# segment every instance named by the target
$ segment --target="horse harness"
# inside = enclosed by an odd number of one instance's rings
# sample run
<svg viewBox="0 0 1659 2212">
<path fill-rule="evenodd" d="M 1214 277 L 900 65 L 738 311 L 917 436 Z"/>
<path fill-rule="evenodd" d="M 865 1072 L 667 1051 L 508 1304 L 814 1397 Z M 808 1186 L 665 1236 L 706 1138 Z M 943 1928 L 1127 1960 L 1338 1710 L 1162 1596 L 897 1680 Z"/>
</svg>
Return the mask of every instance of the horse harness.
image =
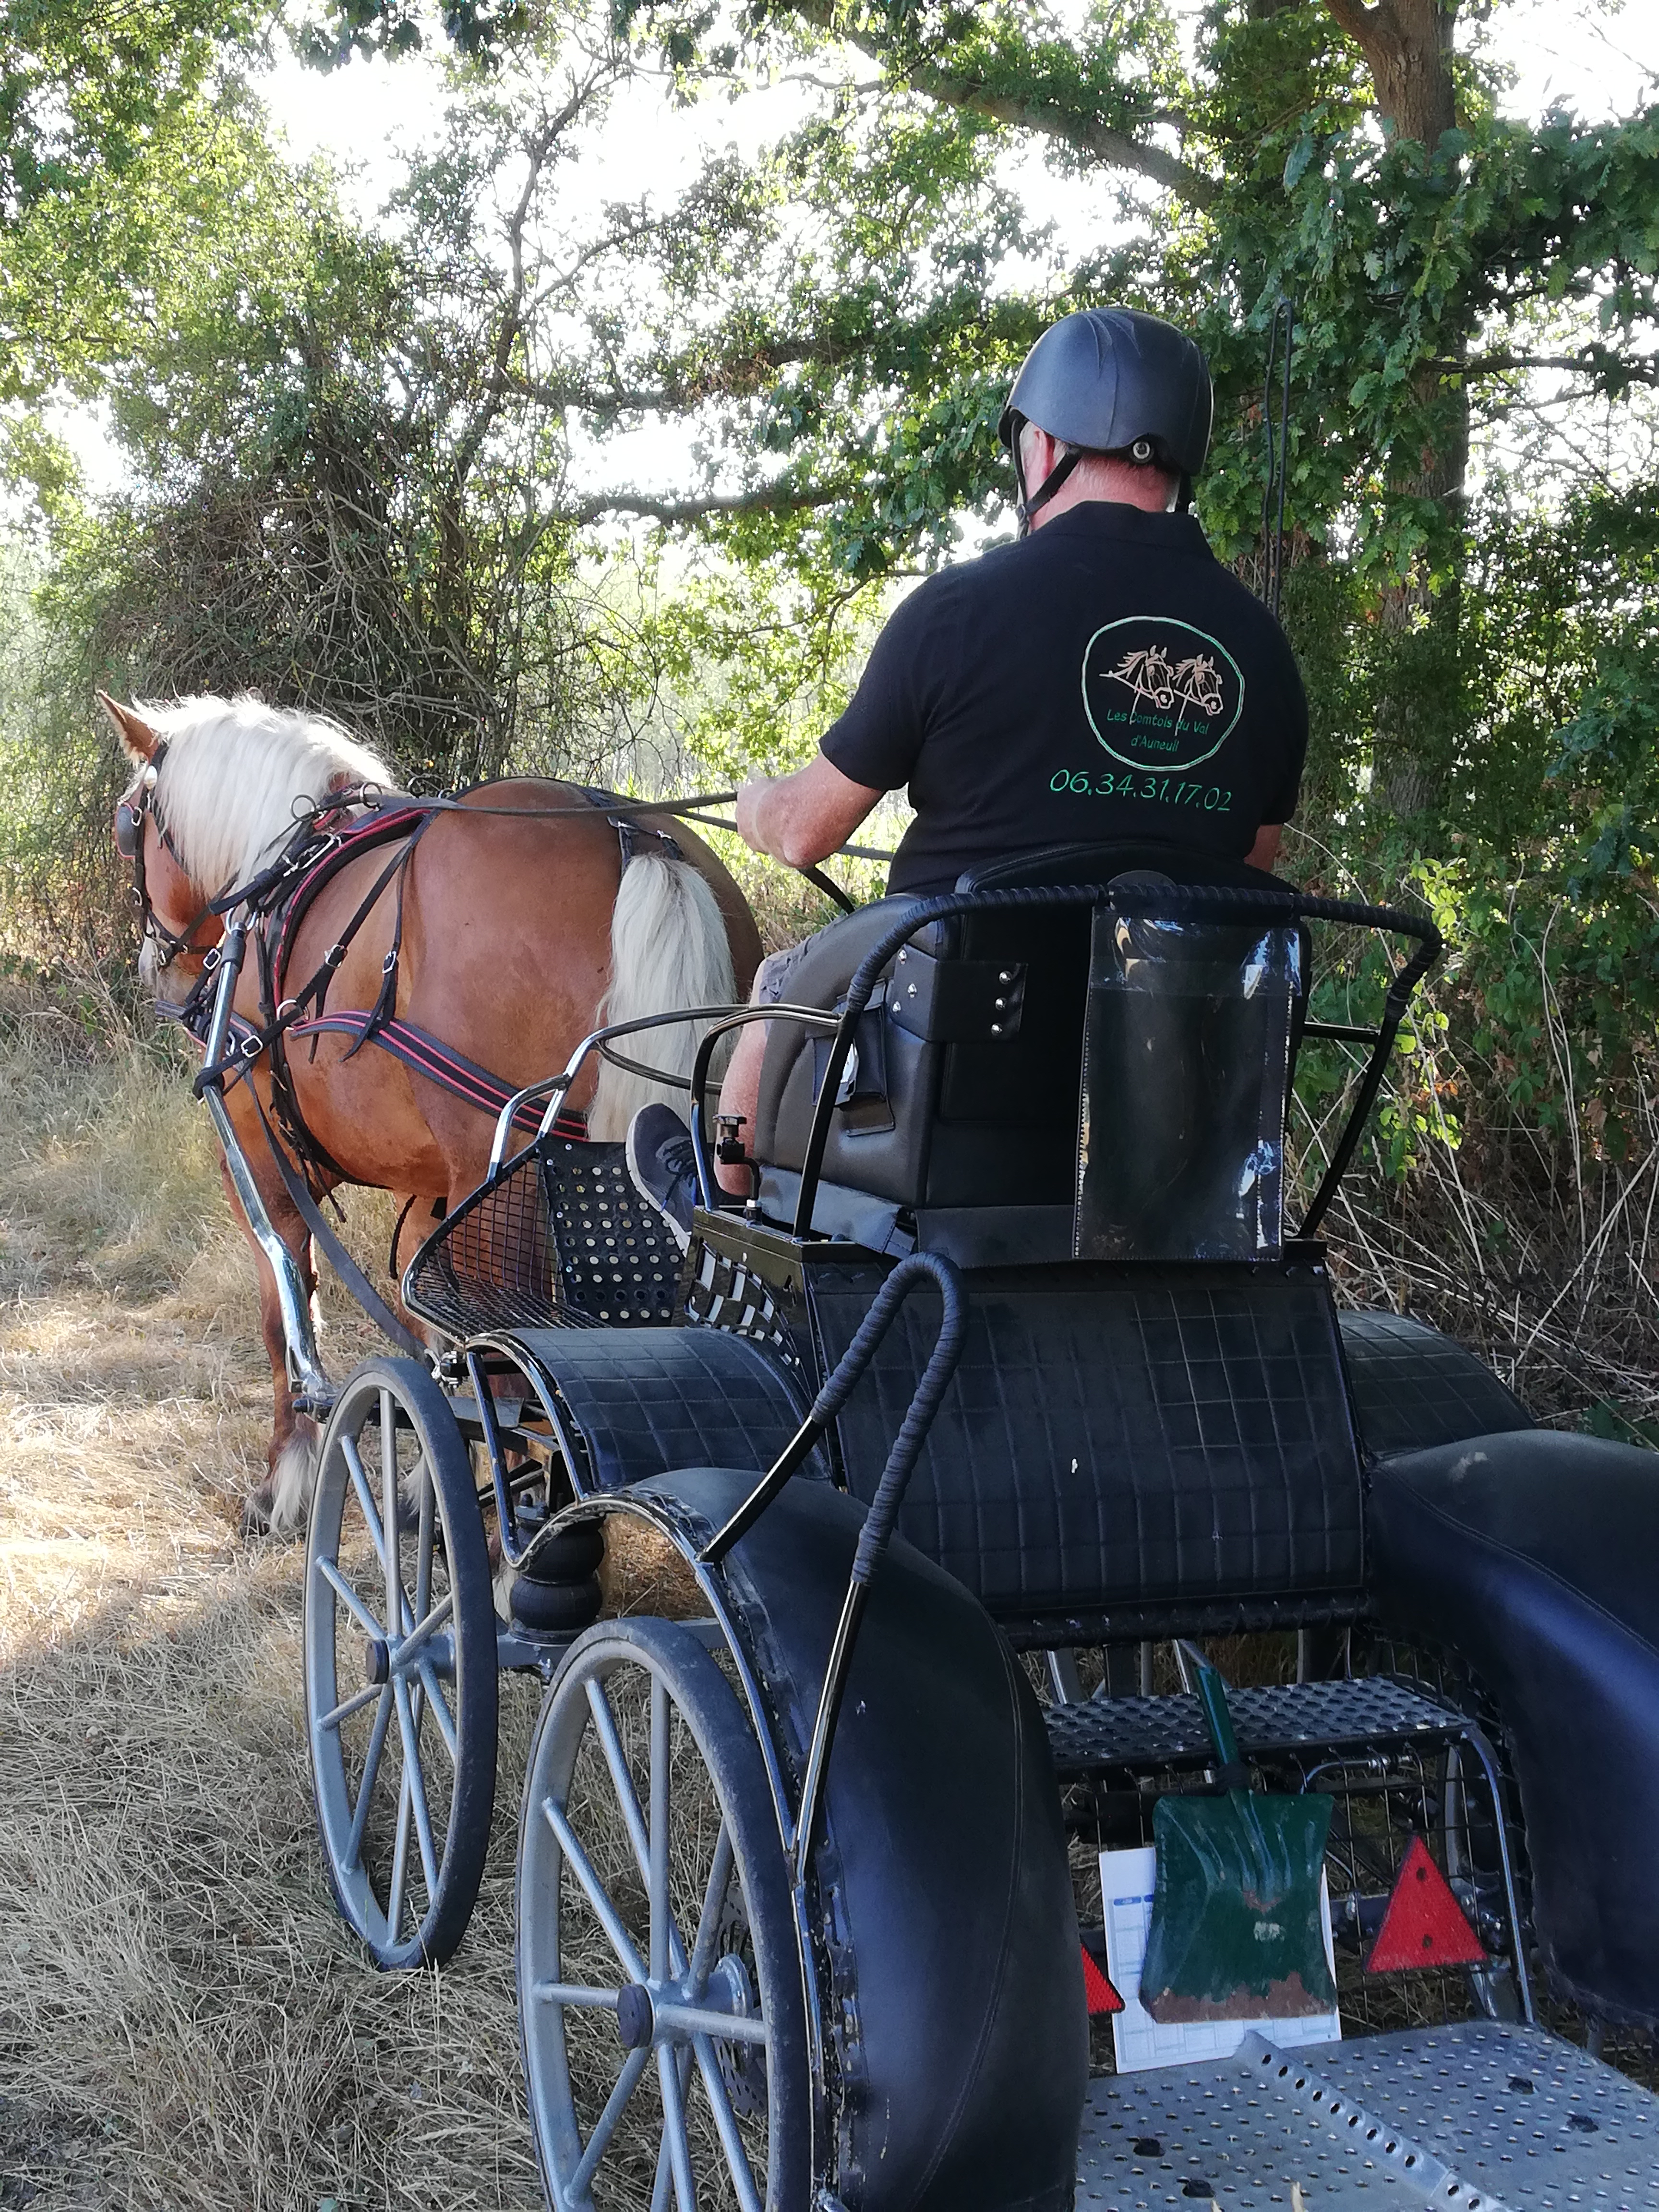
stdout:
<svg viewBox="0 0 1659 2212">
<path fill-rule="evenodd" d="M 116 809 L 115 836 L 118 852 L 132 864 L 133 878 L 130 895 L 138 913 L 141 937 L 153 938 L 164 950 L 164 967 L 185 951 L 196 950 L 191 942 L 197 930 L 213 910 L 211 901 L 203 906 L 180 936 L 167 929 L 157 916 L 148 896 L 143 830 L 146 816 L 153 822 L 164 847 L 182 872 L 187 874 L 186 866 L 155 798 L 161 765 L 169 747 L 167 740 L 158 742 L 145 766 Z"/>
<path fill-rule="evenodd" d="M 290 1042 L 309 1038 L 313 1058 L 321 1034 L 346 1034 L 353 1038 L 347 1059 L 371 1042 L 483 1113 L 499 1114 L 516 1088 L 396 1013 L 407 871 L 419 842 L 440 814 L 453 811 L 538 815 L 577 810 L 461 808 L 459 795 L 391 800 L 360 786 L 331 793 L 325 805 L 306 810 L 276 860 L 248 883 L 208 900 L 181 936 L 167 930 L 149 905 L 143 878 L 143 819 L 148 812 L 177 864 L 185 866 L 155 801 L 162 744 L 139 781 L 137 799 L 123 801 L 117 817 L 117 847 L 134 860 L 134 893 L 143 926 L 167 948 L 167 959 L 196 948 L 190 941 L 207 915 L 245 908 L 258 961 L 259 1023 L 233 1015 L 224 1060 L 198 1072 L 195 1085 L 244 1080 L 261 1058 L 267 1063 L 273 1120 L 300 1169 L 306 1196 L 313 1201 L 331 1183 L 351 1180 L 306 1124 L 295 1088 L 289 1050 Z M 397 847 L 310 977 L 296 992 L 286 992 L 287 970 L 300 926 L 319 895 L 348 864 L 386 844 Z M 393 883 L 397 897 L 392 942 L 383 961 L 380 988 L 372 1009 L 328 1010 L 328 990 L 353 941 Z M 617 836 L 623 869 L 647 843 L 669 858 L 684 857 L 674 838 L 620 811 L 617 794 L 580 786 L 585 804 L 603 810 Z M 203 971 L 174 1018 L 204 1047 L 210 1029 L 219 950 L 209 947 Z M 557 1133 L 576 1139 L 586 1134 L 583 1118 L 569 1112 L 557 1116 Z M 343 828 L 329 826 L 367 803 L 369 810 Z"/>
</svg>

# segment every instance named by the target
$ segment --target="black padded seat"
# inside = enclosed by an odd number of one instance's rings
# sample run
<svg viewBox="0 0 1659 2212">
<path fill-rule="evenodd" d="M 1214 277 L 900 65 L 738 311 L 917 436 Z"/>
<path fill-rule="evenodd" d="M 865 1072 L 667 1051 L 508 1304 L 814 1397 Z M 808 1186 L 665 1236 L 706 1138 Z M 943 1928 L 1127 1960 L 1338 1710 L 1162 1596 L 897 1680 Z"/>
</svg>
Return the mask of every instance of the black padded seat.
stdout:
<svg viewBox="0 0 1659 2212">
<path fill-rule="evenodd" d="M 890 983 L 860 1026 L 858 1072 L 850 1097 L 836 1111 L 823 1161 L 817 1226 L 881 1246 L 897 1214 L 955 1216 L 1012 1208 L 1043 1211 L 1035 1250 L 957 1250 L 963 1260 L 1058 1256 L 1069 1250 L 1091 913 L 1081 908 L 983 911 L 928 925 L 889 970 Z M 762 1206 L 775 1216 L 792 1211 L 828 1042 L 781 1020 L 771 1025 L 761 1080 L 752 1152 L 763 1169 Z M 1050 847 L 963 873 L 958 890 L 1108 882 L 1132 870 L 1153 870 L 1179 882 L 1283 888 L 1249 865 L 1152 842 Z M 817 934 L 787 985 L 795 1002 L 835 1009 L 866 951 L 903 913 L 908 901 L 890 898 L 860 909 Z M 1006 1035 L 990 1036 L 988 1010 L 999 989 L 1018 1006 Z M 929 1236 L 924 1221 L 921 1241 L 952 1249 L 951 1235 Z"/>
</svg>

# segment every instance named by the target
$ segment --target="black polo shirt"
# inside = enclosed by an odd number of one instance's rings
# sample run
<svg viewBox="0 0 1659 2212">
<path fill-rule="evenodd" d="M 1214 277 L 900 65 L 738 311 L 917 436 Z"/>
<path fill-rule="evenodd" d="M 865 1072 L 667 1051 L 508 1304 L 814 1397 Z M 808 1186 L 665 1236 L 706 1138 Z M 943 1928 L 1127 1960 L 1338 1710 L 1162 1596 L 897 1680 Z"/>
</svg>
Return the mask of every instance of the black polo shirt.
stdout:
<svg viewBox="0 0 1659 2212">
<path fill-rule="evenodd" d="M 896 608 L 876 641 L 854 700 L 822 739 L 822 752 L 848 778 L 883 791 L 906 786 L 916 814 L 889 872 L 893 893 L 950 889 L 967 866 L 1062 842 L 1158 840 L 1238 859 L 1248 855 L 1261 825 L 1284 823 L 1294 811 L 1307 740 L 1307 704 L 1293 656 L 1276 619 L 1212 555 L 1195 519 L 1090 501 L 1056 515 L 1024 540 L 935 574 Z"/>
</svg>

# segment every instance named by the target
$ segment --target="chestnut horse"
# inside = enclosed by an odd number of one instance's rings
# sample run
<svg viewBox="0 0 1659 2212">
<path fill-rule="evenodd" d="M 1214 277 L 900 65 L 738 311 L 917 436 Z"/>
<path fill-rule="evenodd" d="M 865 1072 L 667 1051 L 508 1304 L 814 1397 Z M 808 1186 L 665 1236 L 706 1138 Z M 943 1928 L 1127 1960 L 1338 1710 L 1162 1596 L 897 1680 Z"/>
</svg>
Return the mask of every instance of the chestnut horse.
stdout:
<svg viewBox="0 0 1659 2212">
<path fill-rule="evenodd" d="M 711 851 L 675 821 L 676 858 L 653 839 L 623 866 L 617 828 L 576 789 L 544 781 L 497 783 L 429 821 L 404 869 L 374 900 L 328 986 L 328 1012 L 374 1008 L 394 944 L 395 1012 L 515 1088 L 555 1072 L 599 1022 L 745 998 L 762 948 L 744 896 Z M 273 709 L 254 697 L 190 697 L 166 707 L 120 705 L 99 695 L 137 773 L 122 804 L 145 917 L 140 971 L 165 1012 L 182 1004 L 225 927 L 206 902 L 270 865 L 293 835 L 297 811 L 366 786 L 392 794 L 396 781 L 384 764 L 324 717 Z M 483 1179 L 493 1133 L 493 1117 L 391 1054 L 325 1033 L 289 1052 L 291 1084 L 304 1126 L 339 1173 L 313 1175 L 313 1185 L 352 1182 L 389 1190 L 404 1213 L 394 1252 L 394 1279 L 442 1206 L 453 1206 Z M 255 1243 L 264 1340 L 271 1364 L 276 1409 L 265 1480 L 248 1502 L 247 1522 L 289 1535 L 302 1528 L 316 1465 L 319 1431 L 293 1404 L 275 1276 Z M 309 980 L 374 890 L 397 846 L 362 851 L 325 882 L 297 924 L 285 967 L 289 979 Z M 314 1294 L 312 1239 L 279 1176 L 246 1081 L 228 1085 L 225 1102 L 271 1220 Z M 595 1138 L 619 1138 L 651 1085 L 608 1064 L 571 1092 Z M 690 1024 L 653 1034 L 651 1063 L 687 1072 L 696 1041 Z M 249 957 L 234 1002 L 236 1013 L 259 1024 L 258 962 Z M 258 1060 L 250 1080 L 268 1117 L 273 1112 L 268 1060 Z M 668 830 L 667 819 L 645 815 L 641 828 Z M 247 1231 L 227 1172 L 227 1194 Z"/>
</svg>

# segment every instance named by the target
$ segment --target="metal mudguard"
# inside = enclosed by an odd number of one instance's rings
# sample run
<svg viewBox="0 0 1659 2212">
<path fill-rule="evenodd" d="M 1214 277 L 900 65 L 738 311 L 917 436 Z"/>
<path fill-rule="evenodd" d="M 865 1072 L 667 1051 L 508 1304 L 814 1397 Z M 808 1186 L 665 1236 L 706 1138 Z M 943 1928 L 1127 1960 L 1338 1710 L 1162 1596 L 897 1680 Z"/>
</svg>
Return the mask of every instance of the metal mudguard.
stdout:
<svg viewBox="0 0 1659 2212">
<path fill-rule="evenodd" d="M 1659 1789 L 1659 1455 L 1576 1435 L 1522 1430 L 1392 1457 L 1371 1473 L 1370 1528 L 1376 1613 L 1386 1626 L 1459 1654 L 1495 1701 L 1510 1750 L 1525 1821 L 1538 1942 L 1555 1987 L 1603 2018 L 1659 2027 L 1659 1884 L 1655 1876 Z"/>
<path fill-rule="evenodd" d="M 804 1899 L 826 2087 L 817 2170 L 851 2212 L 1061 2212 L 1071 2207 L 1087 2072 L 1087 2031 L 1079 1946 L 1056 1786 L 1039 1709 L 1017 1660 L 981 1608 L 959 1583 L 902 1540 L 894 1540 L 873 1582 L 828 1765 L 823 1827 Z M 787 1832 L 864 1509 L 824 1483 L 795 1480 L 702 1583 L 740 1655 L 781 1794 L 781 1827 Z M 696 1468 L 653 1478 L 574 1510 L 637 1513 L 668 1534 L 690 1559 L 754 1486 L 752 1473 Z"/>
</svg>

